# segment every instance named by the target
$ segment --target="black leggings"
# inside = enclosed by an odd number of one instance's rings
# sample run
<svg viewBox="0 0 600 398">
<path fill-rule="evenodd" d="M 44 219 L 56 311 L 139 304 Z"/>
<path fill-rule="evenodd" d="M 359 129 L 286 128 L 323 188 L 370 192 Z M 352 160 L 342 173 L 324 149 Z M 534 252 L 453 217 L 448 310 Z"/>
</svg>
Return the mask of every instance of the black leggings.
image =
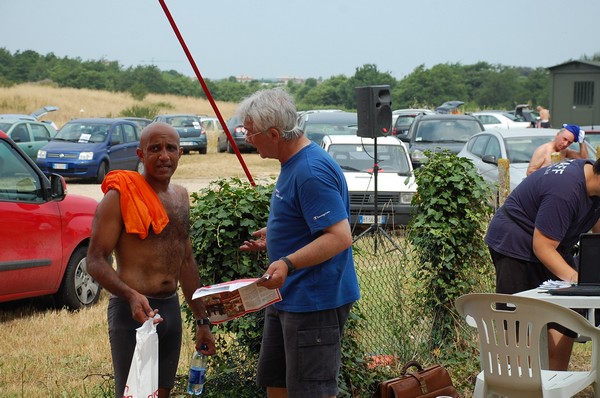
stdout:
<svg viewBox="0 0 600 398">
<path fill-rule="evenodd" d="M 539 287 L 542 283 L 548 280 L 555 280 L 560 279 L 552 273 L 541 263 L 522 260 L 503 255 L 490 248 L 489 249 L 496 271 L 496 293 L 513 294 L 523 291 Z M 555 329 L 561 333 L 573 338 L 577 337 L 577 333 L 573 331 L 555 323 L 549 323 L 547 328 Z M 498 308 L 506 309 L 505 305 Z"/>
<path fill-rule="evenodd" d="M 142 325 L 132 318 L 130 305 L 127 301 L 115 296 L 110 296 L 108 308 L 108 320 L 109 336 L 114 372 L 116 398 L 122 398 L 131 362 L 136 343 L 136 329 Z M 170 297 L 161 299 L 157 298 L 148 298 L 150 305 L 153 309 L 158 309 L 163 321 L 157 325 L 157 333 L 159 337 L 159 387 L 169 389 L 173 388 L 179 360 L 182 337 L 182 325 L 181 312 L 178 295 L 174 294 Z"/>
</svg>

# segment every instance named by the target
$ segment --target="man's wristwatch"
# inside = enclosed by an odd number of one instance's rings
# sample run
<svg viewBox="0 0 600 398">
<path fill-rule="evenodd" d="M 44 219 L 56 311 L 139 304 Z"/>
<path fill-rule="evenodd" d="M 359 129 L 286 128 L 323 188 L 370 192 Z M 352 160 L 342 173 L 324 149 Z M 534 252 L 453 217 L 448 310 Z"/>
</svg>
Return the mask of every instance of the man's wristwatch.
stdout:
<svg viewBox="0 0 600 398">
<path fill-rule="evenodd" d="M 211 325 L 210 318 L 204 318 L 200 319 L 196 319 L 196 324 L 197 326 L 208 325 L 210 326 Z"/>
<path fill-rule="evenodd" d="M 288 276 L 294 273 L 296 269 L 294 265 L 288 258 L 284 256 L 279 259 L 284 262 L 287 265 L 288 269 Z"/>
</svg>

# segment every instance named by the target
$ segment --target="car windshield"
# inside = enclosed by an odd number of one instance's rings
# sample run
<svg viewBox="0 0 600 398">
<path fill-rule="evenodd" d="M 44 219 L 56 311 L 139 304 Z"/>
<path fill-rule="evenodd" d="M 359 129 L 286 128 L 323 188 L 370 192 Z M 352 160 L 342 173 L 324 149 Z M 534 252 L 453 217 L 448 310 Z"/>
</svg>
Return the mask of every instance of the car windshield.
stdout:
<svg viewBox="0 0 600 398">
<path fill-rule="evenodd" d="M 166 118 L 166 122 L 174 127 L 196 127 L 200 126 L 200 119 L 192 115 L 181 115 L 179 116 L 174 116 Z"/>
<path fill-rule="evenodd" d="M 467 142 L 471 136 L 481 131 L 481 129 L 477 120 L 424 120 L 419 125 L 418 129 L 415 133 L 415 141 L 420 142 Z"/>
<path fill-rule="evenodd" d="M 104 142 L 106 139 L 111 125 L 98 123 L 68 123 L 62 127 L 53 140 L 87 143 L 89 142 L 96 143 Z"/>
<path fill-rule="evenodd" d="M 353 171 L 372 172 L 374 164 L 374 146 L 371 144 L 333 144 L 328 148 L 328 152 L 344 171 Z M 405 175 L 410 175 L 410 170 L 409 159 L 403 147 L 399 145 L 377 145 L 377 153 L 379 169 L 378 172 L 383 173 L 397 173 Z"/>
<path fill-rule="evenodd" d="M 543 136 L 533 137 L 522 136 L 524 137 L 513 137 L 504 139 L 508 158 L 511 163 L 529 163 L 534 151 L 540 146 L 552 140 L 554 138 L 552 137 Z"/>
</svg>

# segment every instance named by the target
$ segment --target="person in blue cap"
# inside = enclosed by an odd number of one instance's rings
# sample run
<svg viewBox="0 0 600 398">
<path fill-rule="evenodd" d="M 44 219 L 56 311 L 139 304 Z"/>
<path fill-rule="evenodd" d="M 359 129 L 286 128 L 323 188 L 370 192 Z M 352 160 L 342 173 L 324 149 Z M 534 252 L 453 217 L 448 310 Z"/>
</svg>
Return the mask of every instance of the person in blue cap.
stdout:
<svg viewBox="0 0 600 398">
<path fill-rule="evenodd" d="M 562 129 L 558 132 L 554 140 L 545 144 L 539 146 L 534 152 L 527 170 L 527 176 L 535 171 L 550 165 L 552 162 L 552 153 L 559 153 L 561 161 L 565 159 L 569 159 L 588 158 L 588 154 L 587 147 L 584 143 L 585 131 L 580 129 L 579 125 L 569 124 L 564 124 Z M 574 142 L 579 142 L 579 152 L 567 148 Z"/>
</svg>

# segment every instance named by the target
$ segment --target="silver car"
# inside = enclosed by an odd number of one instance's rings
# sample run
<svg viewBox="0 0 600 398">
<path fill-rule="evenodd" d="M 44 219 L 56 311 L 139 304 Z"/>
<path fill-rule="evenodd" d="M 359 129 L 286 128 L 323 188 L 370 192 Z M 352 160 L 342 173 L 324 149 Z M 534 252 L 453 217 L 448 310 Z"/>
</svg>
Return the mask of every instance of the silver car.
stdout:
<svg viewBox="0 0 600 398">
<path fill-rule="evenodd" d="M 478 172 L 484 179 L 494 185 L 498 185 L 498 159 L 503 158 L 509 160 L 510 187 L 511 191 L 525 178 L 530 160 L 537 147 L 554 139 L 559 129 L 554 129 L 513 128 L 515 129 L 492 129 L 473 135 L 458 154 L 458 156 L 467 158 L 472 161 Z M 595 161 L 596 155 L 594 148 L 586 142 L 589 158 Z M 579 151 L 579 143 L 573 143 L 569 148 L 575 151 Z"/>
</svg>

